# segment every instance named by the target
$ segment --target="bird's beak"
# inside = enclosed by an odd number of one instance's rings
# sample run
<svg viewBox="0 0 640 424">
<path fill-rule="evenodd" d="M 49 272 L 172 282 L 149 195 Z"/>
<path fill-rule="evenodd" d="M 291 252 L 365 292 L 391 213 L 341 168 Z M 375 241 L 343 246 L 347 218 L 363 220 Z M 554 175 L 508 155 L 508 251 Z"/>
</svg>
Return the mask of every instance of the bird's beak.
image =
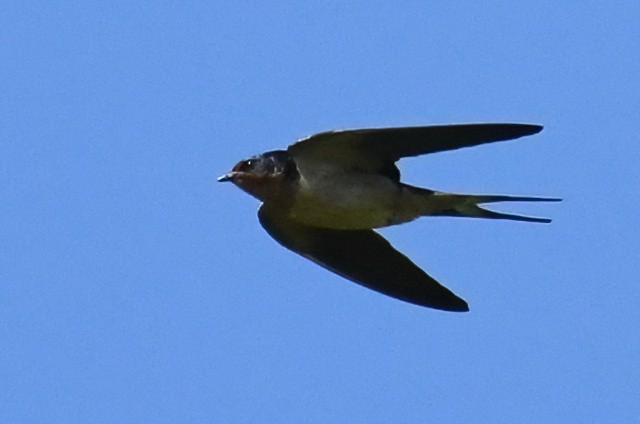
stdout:
<svg viewBox="0 0 640 424">
<path fill-rule="evenodd" d="M 231 172 L 223 175 L 217 178 L 217 181 L 220 182 L 225 182 L 232 181 L 235 173 Z"/>
</svg>

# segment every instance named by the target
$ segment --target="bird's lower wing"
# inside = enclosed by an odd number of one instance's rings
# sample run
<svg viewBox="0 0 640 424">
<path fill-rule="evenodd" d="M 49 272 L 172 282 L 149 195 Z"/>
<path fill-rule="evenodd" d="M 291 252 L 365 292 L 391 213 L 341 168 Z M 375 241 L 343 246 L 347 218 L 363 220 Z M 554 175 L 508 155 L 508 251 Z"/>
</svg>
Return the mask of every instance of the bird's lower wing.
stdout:
<svg viewBox="0 0 640 424">
<path fill-rule="evenodd" d="M 354 282 L 389 296 L 414 304 L 447 311 L 468 311 L 467 303 L 440 284 L 415 265 L 412 261 L 392 247 L 389 242 L 373 230 L 341 230 L 313 227 L 300 224 L 281 216 L 269 212 L 265 207 L 261 207 L 258 213 L 260 223 L 271 236 L 283 246 L 335 273 Z"/>
</svg>

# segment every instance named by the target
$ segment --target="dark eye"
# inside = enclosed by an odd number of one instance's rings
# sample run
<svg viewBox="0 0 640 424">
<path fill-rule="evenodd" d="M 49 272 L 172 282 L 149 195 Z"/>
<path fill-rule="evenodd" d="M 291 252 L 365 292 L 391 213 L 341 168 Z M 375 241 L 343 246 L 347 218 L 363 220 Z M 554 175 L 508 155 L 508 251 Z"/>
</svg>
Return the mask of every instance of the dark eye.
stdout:
<svg viewBox="0 0 640 424">
<path fill-rule="evenodd" d="M 248 159 L 250 160 L 244 160 L 237 164 L 235 169 L 233 170 L 244 172 L 252 171 L 258 162 L 252 159 Z"/>
</svg>

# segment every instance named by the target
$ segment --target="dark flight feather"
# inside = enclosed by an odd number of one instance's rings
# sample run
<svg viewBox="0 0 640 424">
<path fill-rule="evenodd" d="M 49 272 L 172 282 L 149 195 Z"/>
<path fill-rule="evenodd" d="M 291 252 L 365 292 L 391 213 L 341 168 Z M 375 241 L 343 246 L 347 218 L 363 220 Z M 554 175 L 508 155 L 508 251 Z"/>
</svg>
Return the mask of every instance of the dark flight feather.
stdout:
<svg viewBox="0 0 640 424">
<path fill-rule="evenodd" d="M 268 233 L 283 246 L 333 272 L 356 283 L 395 298 L 418 305 L 448 311 L 468 311 L 468 304 L 424 272 L 405 256 L 392 247 L 389 242 L 373 230 L 340 230 L 314 227 L 303 225 L 286 218 L 272 214 L 264 206 L 259 209 L 258 216 L 261 224 Z"/>
</svg>

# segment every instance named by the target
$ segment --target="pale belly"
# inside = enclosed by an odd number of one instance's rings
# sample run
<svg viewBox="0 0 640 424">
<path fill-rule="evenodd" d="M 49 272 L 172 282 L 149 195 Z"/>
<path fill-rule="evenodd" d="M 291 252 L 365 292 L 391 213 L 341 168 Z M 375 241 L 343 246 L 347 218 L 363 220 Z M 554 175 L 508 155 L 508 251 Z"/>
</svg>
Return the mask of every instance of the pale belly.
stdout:
<svg viewBox="0 0 640 424">
<path fill-rule="evenodd" d="M 366 229 L 383 227 L 413 220 L 420 215 L 419 199 L 404 190 L 392 181 L 384 177 L 373 175 L 365 175 L 355 179 L 351 175 L 342 179 L 333 177 L 329 184 L 315 184 L 312 191 L 307 185 L 302 185 L 301 189 L 291 207 L 288 214 L 294 220 L 312 226 L 340 229 Z"/>
</svg>

